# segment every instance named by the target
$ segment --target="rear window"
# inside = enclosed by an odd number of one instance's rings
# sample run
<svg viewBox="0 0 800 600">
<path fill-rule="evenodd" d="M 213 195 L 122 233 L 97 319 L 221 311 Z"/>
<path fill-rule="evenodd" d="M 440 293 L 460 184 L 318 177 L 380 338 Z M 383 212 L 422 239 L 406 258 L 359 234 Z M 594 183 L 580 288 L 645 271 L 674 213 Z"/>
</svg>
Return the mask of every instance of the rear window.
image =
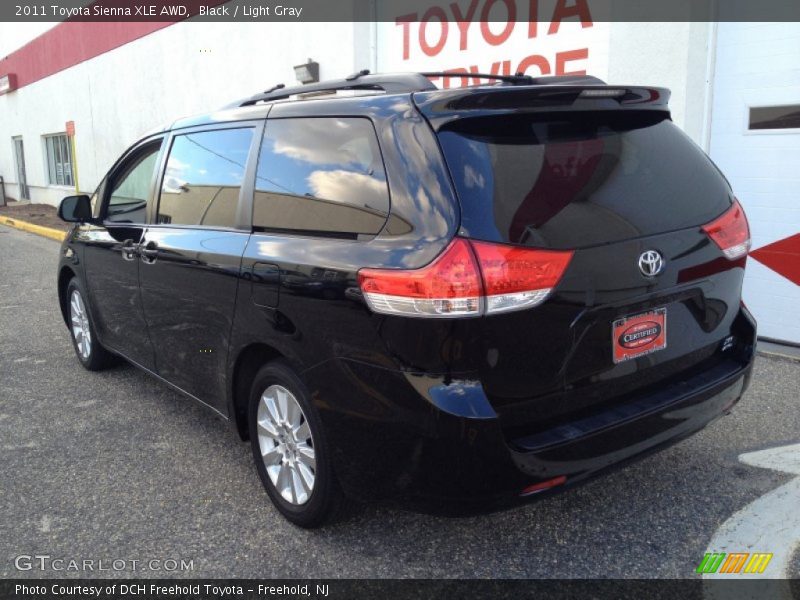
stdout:
<svg viewBox="0 0 800 600">
<path fill-rule="evenodd" d="M 454 121 L 438 134 L 461 203 L 463 233 L 477 239 L 554 248 L 575 248 L 649 235 L 704 224 L 720 214 L 730 205 L 728 184 L 704 153 L 666 117 L 666 113 L 651 111 L 600 112 L 480 117 Z"/>
</svg>

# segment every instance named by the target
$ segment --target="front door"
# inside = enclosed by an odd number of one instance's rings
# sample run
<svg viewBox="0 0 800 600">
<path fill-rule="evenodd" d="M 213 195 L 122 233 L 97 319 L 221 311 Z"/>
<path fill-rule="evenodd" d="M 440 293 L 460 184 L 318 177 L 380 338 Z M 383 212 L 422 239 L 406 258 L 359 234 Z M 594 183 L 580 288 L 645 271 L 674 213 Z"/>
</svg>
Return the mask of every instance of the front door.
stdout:
<svg viewBox="0 0 800 600">
<path fill-rule="evenodd" d="M 143 313 L 138 279 L 140 267 L 139 246 L 145 232 L 146 210 L 153 189 L 156 166 L 162 141 L 159 137 L 136 148 L 117 165 L 99 190 L 101 203 L 98 212 L 102 219 L 102 225 L 82 228 L 79 234 L 84 246 L 84 260 L 92 310 L 98 335 L 103 344 L 143 367 L 154 370 L 156 362 Z"/>
<path fill-rule="evenodd" d="M 202 401 L 224 412 L 226 361 L 238 287 L 240 264 L 250 233 L 237 216 L 243 180 L 251 150 L 255 150 L 257 126 L 238 127 L 185 132 L 173 135 L 157 204 L 141 245 L 140 282 L 143 306 L 155 352 L 158 374 Z"/>
<path fill-rule="evenodd" d="M 30 200 L 30 195 L 27 183 L 23 141 L 21 137 L 13 137 L 16 165 L 17 179 L 19 187 L 19 200 Z"/>
</svg>

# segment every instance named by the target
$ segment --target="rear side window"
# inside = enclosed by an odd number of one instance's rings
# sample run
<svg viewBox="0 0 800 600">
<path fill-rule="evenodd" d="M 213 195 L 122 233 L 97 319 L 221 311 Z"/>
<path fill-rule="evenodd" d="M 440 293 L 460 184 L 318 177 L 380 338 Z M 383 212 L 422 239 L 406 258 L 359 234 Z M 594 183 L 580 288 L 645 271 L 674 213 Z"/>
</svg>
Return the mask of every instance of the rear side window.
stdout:
<svg viewBox="0 0 800 600">
<path fill-rule="evenodd" d="M 374 128 L 369 120 L 361 118 L 296 118 L 268 120 L 259 157 L 255 187 L 253 223 L 255 229 L 304 233 L 314 235 L 354 236 L 360 234 L 377 234 L 385 224 L 390 204 L 385 173 Z"/>
<path fill-rule="evenodd" d="M 477 239 L 552 248 L 577 248 L 671 231 L 707 223 L 730 207 L 729 186 L 707 156 L 660 111 L 627 111 L 501 116 L 461 119 L 438 133 L 462 208 L 462 227 L 466 234 Z"/>
<path fill-rule="evenodd" d="M 253 133 L 252 128 L 207 131 L 177 135 L 173 140 L 163 180 L 157 216 L 157 223 L 225 227 L 234 227 L 238 200 Z"/>
</svg>

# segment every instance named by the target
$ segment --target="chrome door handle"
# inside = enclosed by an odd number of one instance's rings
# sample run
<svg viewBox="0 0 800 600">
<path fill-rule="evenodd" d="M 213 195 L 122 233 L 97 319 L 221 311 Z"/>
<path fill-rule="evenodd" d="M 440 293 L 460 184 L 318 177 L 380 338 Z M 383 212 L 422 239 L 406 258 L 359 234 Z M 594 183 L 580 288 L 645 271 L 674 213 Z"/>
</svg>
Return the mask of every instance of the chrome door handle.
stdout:
<svg viewBox="0 0 800 600">
<path fill-rule="evenodd" d="M 153 264 L 156 260 L 159 252 L 158 245 L 155 241 L 152 240 L 147 242 L 143 245 L 140 244 L 139 249 L 139 253 L 141 257 L 143 262 L 147 264 Z"/>
<path fill-rule="evenodd" d="M 138 245 L 134 243 L 132 239 L 127 239 L 122 243 L 121 250 L 122 256 L 124 260 L 129 261 L 134 261 L 139 252 Z"/>
</svg>

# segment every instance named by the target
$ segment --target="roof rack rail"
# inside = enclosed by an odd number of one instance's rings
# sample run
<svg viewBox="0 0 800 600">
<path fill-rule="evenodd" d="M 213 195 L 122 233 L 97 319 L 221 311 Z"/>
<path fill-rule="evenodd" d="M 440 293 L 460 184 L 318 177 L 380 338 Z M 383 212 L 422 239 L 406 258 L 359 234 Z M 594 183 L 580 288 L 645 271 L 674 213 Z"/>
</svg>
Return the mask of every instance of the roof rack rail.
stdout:
<svg viewBox="0 0 800 600">
<path fill-rule="evenodd" d="M 345 90 L 372 90 L 390 93 L 403 93 L 435 90 L 439 89 L 430 81 L 429 77 L 465 77 L 494 80 L 510 85 L 605 85 L 604 81 L 591 76 L 553 76 L 533 77 L 519 73 L 512 75 L 503 75 L 479 73 L 441 72 L 382 74 L 371 74 L 369 70 L 364 69 L 340 80 L 333 80 L 291 87 L 287 87 L 281 83 L 251 97 L 239 100 L 223 108 L 228 109 L 250 106 L 259 102 L 285 99 L 295 95 L 315 94 Z"/>
<path fill-rule="evenodd" d="M 295 95 L 307 94 L 317 92 L 334 92 L 340 90 L 372 90 L 383 91 L 387 93 L 401 93 L 437 89 L 435 85 L 421 73 L 403 73 L 380 75 L 373 75 L 365 69 L 340 80 L 333 80 L 292 87 L 286 87 L 281 83 L 259 94 L 234 102 L 224 108 L 233 108 L 250 106 L 262 101 L 268 101 L 285 99 Z"/>
</svg>

